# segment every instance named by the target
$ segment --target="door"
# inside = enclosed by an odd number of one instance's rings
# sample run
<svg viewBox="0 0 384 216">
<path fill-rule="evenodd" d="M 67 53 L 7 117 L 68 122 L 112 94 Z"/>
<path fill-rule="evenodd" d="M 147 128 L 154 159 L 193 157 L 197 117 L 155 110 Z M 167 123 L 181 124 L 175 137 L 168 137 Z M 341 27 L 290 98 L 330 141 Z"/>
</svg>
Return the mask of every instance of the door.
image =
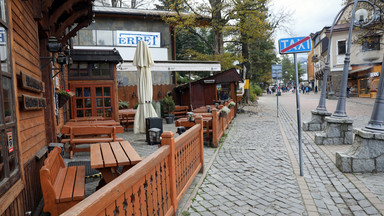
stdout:
<svg viewBox="0 0 384 216">
<path fill-rule="evenodd" d="M 75 92 L 75 96 L 71 100 L 72 103 L 71 108 L 72 118 L 99 116 L 105 117 L 107 119 L 113 119 L 115 118 L 113 110 L 115 109 L 114 104 L 114 89 L 113 84 L 75 84 L 71 86 L 71 91 Z"/>
</svg>

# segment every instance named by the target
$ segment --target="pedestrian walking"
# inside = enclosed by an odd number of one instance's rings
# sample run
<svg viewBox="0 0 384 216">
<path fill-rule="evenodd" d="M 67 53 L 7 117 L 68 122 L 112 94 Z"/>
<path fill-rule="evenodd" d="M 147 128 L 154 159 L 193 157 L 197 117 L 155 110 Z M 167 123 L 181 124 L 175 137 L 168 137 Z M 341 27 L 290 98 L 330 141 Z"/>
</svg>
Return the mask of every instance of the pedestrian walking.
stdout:
<svg viewBox="0 0 384 216">
<path fill-rule="evenodd" d="M 351 89 L 350 86 L 347 86 L 347 98 L 349 98 L 350 90 Z"/>
</svg>

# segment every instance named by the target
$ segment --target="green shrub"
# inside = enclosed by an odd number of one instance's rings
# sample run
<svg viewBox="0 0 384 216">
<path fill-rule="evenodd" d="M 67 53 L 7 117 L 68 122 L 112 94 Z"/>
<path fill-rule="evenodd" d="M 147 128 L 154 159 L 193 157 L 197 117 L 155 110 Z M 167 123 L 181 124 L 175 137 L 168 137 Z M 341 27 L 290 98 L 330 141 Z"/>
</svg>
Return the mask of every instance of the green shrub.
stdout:
<svg viewBox="0 0 384 216">
<path fill-rule="evenodd" d="M 256 95 L 253 93 L 251 93 L 250 96 L 250 100 L 251 102 L 255 102 L 256 100 Z"/>
<path fill-rule="evenodd" d="M 250 94 L 254 94 L 258 96 L 260 96 L 262 93 L 262 91 L 261 87 L 255 84 L 251 85 L 250 86 Z"/>
<path fill-rule="evenodd" d="M 119 106 L 119 109 L 127 109 L 129 106 L 129 101 L 125 101 L 119 100 L 119 104 L 118 102 Z"/>
<path fill-rule="evenodd" d="M 259 85 L 255 85 L 255 92 L 259 97 L 262 93 L 262 90 L 260 86 Z"/>
</svg>

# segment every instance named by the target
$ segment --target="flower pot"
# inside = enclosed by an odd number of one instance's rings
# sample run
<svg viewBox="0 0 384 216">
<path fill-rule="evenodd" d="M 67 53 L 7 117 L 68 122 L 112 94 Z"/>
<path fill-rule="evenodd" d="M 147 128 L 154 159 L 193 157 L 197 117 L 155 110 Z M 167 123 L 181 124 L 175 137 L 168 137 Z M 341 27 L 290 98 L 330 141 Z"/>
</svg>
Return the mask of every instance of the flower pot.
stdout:
<svg viewBox="0 0 384 216">
<path fill-rule="evenodd" d="M 58 102 L 59 108 L 63 107 L 67 102 L 68 101 L 70 97 L 63 95 L 59 94 L 58 97 Z"/>
<path fill-rule="evenodd" d="M 218 116 L 223 117 L 225 118 L 227 115 L 228 114 L 224 112 L 220 112 L 220 115 Z"/>
<path fill-rule="evenodd" d="M 172 124 L 174 121 L 174 116 L 168 116 L 166 117 L 165 118 L 167 124 Z"/>
</svg>

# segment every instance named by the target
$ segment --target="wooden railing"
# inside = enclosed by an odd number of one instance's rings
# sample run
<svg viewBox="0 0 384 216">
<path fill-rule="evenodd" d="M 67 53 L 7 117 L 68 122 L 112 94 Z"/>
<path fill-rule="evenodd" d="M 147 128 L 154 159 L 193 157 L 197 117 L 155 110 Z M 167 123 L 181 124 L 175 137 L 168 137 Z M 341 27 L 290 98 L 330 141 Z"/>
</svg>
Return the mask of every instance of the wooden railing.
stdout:
<svg viewBox="0 0 384 216">
<path fill-rule="evenodd" d="M 162 135 L 161 147 L 149 156 L 133 167 L 97 191 L 87 198 L 71 208 L 62 215 L 66 215 L 146 215 L 174 215 L 177 209 L 178 203 L 190 185 L 197 173 L 203 171 L 203 130 L 201 117 L 196 117 L 197 124 L 187 131 L 178 137 L 174 139 L 174 133 L 165 131 Z"/>
</svg>

